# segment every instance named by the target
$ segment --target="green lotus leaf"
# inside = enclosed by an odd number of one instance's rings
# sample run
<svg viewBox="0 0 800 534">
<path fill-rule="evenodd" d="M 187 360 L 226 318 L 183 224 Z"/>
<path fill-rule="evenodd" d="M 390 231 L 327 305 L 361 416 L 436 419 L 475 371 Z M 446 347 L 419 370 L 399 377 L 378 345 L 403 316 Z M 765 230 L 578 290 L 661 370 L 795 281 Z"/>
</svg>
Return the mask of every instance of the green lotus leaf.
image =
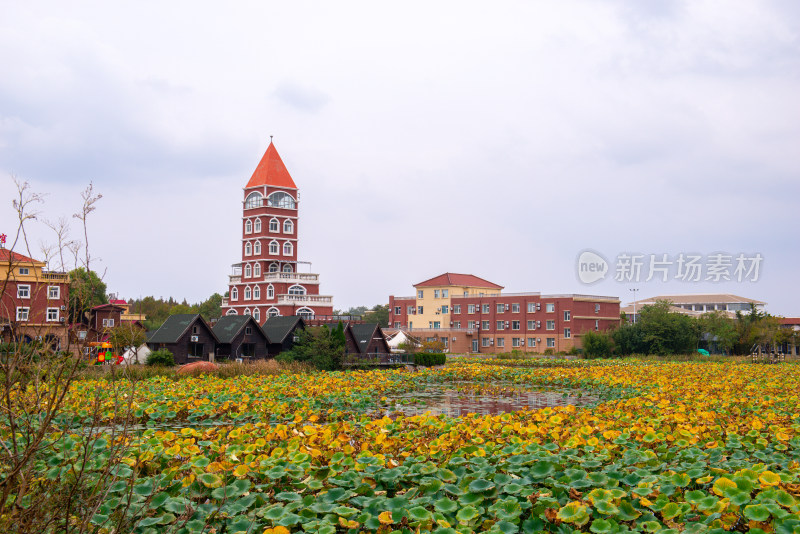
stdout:
<svg viewBox="0 0 800 534">
<path fill-rule="evenodd" d="M 588 522 L 590 516 L 588 507 L 578 502 L 571 502 L 561 508 L 557 514 L 557 518 L 564 522 L 571 523 L 581 526 Z"/>
<path fill-rule="evenodd" d="M 475 507 L 471 506 L 465 506 L 458 511 L 456 515 L 456 519 L 462 524 L 466 525 L 473 521 L 480 515 L 478 511 Z"/>
<path fill-rule="evenodd" d="M 410 520 L 419 522 L 424 521 L 430 520 L 432 516 L 431 512 L 421 506 L 417 506 L 408 510 L 408 516 Z"/>
<path fill-rule="evenodd" d="M 211 473 L 203 473 L 196 478 L 205 486 L 211 488 L 215 488 L 219 487 L 223 485 L 223 479 L 219 476 L 215 474 Z"/>
<path fill-rule="evenodd" d="M 744 508 L 743 512 L 744 516 L 751 520 L 759 522 L 764 522 L 768 520 L 770 516 L 770 512 L 766 506 L 762 504 L 756 505 L 749 505 Z"/>
<path fill-rule="evenodd" d="M 538 462 L 528 471 L 529 475 L 535 478 L 544 478 L 551 475 L 554 471 L 554 465 L 548 462 Z"/>
<path fill-rule="evenodd" d="M 615 516 L 620 513 L 620 509 L 609 501 L 601 500 L 597 500 L 594 505 L 595 509 L 602 514 L 607 515 L 613 515 Z"/>
<path fill-rule="evenodd" d="M 437 500 L 434 504 L 435 509 L 440 512 L 445 514 L 454 512 L 458 508 L 458 504 L 454 501 L 446 497 L 442 497 L 441 499 Z"/>
<path fill-rule="evenodd" d="M 590 531 L 596 534 L 604 534 L 612 532 L 613 525 L 608 520 L 602 519 L 597 519 L 592 522 L 590 527 Z"/>
<path fill-rule="evenodd" d="M 469 484 L 468 488 L 470 492 L 476 493 L 480 493 L 488 491 L 494 488 L 495 486 L 494 482 L 484 479 L 476 479 Z"/>
</svg>

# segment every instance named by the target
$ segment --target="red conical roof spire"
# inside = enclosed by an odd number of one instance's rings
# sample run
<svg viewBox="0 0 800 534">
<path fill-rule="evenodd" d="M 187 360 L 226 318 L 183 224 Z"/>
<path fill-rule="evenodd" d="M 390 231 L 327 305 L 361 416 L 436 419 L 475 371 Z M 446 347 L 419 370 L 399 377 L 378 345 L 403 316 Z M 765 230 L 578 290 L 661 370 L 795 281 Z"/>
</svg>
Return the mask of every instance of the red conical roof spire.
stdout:
<svg viewBox="0 0 800 534">
<path fill-rule="evenodd" d="M 266 185 L 280 187 L 298 189 L 294 182 L 271 141 L 266 151 L 246 186 L 248 188 Z"/>
</svg>

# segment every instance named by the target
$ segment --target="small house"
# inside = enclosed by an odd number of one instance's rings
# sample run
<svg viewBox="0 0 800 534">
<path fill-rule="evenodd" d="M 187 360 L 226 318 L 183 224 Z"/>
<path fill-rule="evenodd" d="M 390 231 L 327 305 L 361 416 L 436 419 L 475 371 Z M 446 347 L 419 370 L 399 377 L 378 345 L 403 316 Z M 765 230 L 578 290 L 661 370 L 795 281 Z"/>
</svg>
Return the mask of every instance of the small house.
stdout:
<svg viewBox="0 0 800 534">
<path fill-rule="evenodd" d="M 258 358 L 263 359 L 267 357 L 269 340 L 254 318 L 248 315 L 221 316 L 212 329 L 219 342 L 216 355 L 218 359 L 224 358 L 250 360 Z"/>
<path fill-rule="evenodd" d="M 378 323 L 366 323 L 362 324 L 348 324 L 345 330 L 346 350 L 348 354 L 390 354 L 390 348 Z"/>
<path fill-rule="evenodd" d="M 148 339 L 148 345 L 151 350 L 167 349 L 172 353 L 176 364 L 183 364 L 198 361 L 213 361 L 219 341 L 209 325 L 199 314 L 178 314 L 169 316 L 162 326 Z"/>
<path fill-rule="evenodd" d="M 273 357 L 281 352 L 291 349 L 294 344 L 297 331 L 305 328 L 305 322 L 300 316 L 273 316 L 268 318 L 262 327 L 264 333 L 269 341 L 268 350 L 268 356 Z"/>
</svg>

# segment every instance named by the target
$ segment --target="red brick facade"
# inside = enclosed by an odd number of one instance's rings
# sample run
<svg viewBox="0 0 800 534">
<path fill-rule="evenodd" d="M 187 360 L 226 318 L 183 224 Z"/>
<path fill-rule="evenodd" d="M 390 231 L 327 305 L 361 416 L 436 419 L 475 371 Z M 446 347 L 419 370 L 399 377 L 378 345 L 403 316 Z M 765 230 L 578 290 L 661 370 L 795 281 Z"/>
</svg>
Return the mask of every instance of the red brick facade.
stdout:
<svg viewBox="0 0 800 534">
<path fill-rule="evenodd" d="M 251 315 L 262 325 L 270 315 L 298 315 L 306 317 L 332 315 L 332 297 L 319 295 L 319 275 L 311 273 L 298 272 L 298 215 L 299 197 L 298 190 L 272 143 L 268 148 L 257 168 L 244 190 L 243 202 L 241 262 L 233 265 L 233 272 L 229 281 L 229 296 L 223 300 L 222 312 L 226 315 L 242 314 Z"/>
</svg>

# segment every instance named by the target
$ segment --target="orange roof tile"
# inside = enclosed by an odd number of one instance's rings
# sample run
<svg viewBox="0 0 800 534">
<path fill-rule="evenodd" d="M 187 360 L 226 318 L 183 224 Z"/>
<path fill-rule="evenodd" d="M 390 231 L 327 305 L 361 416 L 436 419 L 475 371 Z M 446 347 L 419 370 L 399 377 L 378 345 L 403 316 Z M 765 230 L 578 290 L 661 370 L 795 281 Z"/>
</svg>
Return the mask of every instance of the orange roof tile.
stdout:
<svg viewBox="0 0 800 534">
<path fill-rule="evenodd" d="M 427 286 L 454 286 L 475 287 L 501 289 L 504 287 L 470 274 L 446 273 L 414 285 L 414 287 Z"/>
<path fill-rule="evenodd" d="M 43 263 L 23 255 L 10 250 L 4 248 L 0 248 L 0 261 L 11 262 L 39 263 Z"/>
<path fill-rule="evenodd" d="M 247 184 L 246 188 L 261 186 L 265 185 L 279 187 L 298 189 L 276 150 L 273 143 L 271 141 L 268 147 L 252 176 Z"/>
</svg>

